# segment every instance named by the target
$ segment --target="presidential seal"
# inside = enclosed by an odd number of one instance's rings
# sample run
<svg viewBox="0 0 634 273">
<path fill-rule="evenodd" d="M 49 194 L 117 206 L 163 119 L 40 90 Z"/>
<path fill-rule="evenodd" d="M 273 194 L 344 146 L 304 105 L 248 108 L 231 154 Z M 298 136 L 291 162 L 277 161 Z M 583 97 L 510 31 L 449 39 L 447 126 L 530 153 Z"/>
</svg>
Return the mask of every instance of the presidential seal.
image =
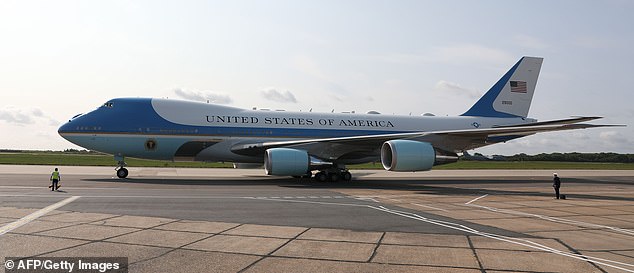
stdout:
<svg viewBox="0 0 634 273">
<path fill-rule="evenodd" d="M 145 142 L 145 146 L 146 150 L 153 151 L 156 149 L 157 144 L 156 140 L 152 139 L 149 139 Z"/>
</svg>

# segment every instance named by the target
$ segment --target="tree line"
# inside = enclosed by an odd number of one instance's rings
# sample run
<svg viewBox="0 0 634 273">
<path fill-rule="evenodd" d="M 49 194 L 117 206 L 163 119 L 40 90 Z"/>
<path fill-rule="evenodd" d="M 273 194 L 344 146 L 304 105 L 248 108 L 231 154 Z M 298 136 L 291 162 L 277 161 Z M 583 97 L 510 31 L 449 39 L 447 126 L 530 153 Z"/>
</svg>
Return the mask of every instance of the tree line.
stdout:
<svg viewBox="0 0 634 273">
<path fill-rule="evenodd" d="M 486 157 L 490 160 L 509 161 L 544 161 L 567 162 L 594 162 L 617 163 L 634 163 L 634 154 L 622 154 L 609 152 L 595 153 L 583 153 L 573 152 L 571 153 L 542 153 L 534 155 L 528 155 L 524 153 L 517 154 L 510 156 L 503 156 L 497 155 L 490 157 Z M 480 160 L 484 156 L 476 152 L 473 156 L 465 157 L 464 160 Z"/>
</svg>

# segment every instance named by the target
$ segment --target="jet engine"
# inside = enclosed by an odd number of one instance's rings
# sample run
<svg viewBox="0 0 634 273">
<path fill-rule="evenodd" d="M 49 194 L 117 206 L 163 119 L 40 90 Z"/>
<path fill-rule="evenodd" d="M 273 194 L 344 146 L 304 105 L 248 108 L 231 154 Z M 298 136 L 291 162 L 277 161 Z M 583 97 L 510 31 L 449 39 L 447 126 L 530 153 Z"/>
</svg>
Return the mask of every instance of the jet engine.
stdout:
<svg viewBox="0 0 634 273">
<path fill-rule="evenodd" d="M 408 140 L 391 140 L 383 143 L 381 150 L 381 161 L 384 168 L 389 171 L 426 171 L 431 169 L 436 163 L 436 152 L 431 143 Z"/>
<path fill-rule="evenodd" d="M 304 175 L 308 172 L 310 165 L 310 157 L 307 151 L 287 148 L 272 148 L 265 151 L 264 163 L 266 174 L 270 175 L 297 176 Z"/>
</svg>

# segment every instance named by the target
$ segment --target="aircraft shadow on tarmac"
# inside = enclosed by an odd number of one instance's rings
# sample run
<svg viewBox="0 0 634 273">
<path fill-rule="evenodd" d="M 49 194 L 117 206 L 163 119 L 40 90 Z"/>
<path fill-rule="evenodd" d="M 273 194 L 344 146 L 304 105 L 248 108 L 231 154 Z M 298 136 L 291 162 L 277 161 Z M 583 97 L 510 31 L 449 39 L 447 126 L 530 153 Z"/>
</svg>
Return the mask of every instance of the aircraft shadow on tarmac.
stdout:
<svg viewBox="0 0 634 273">
<path fill-rule="evenodd" d="M 551 181 L 542 179 L 534 180 L 526 179 L 482 178 L 473 179 L 469 178 L 460 179 L 450 178 L 380 179 L 365 179 L 361 177 L 348 182 L 319 182 L 309 179 L 259 177 L 255 178 L 223 178 L 216 180 L 205 178 L 133 178 L 119 179 L 115 178 L 101 179 L 97 178 L 83 179 L 80 181 L 108 183 L 135 184 L 180 185 L 221 186 L 262 186 L 266 185 L 293 188 L 342 189 L 404 190 L 413 191 L 421 194 L 454 195 L 475 195 L 479 194 L 541 196 L 552 197 L 550 185 Z M 565 194 L 566 185 L 582 184 L 607 185 L 625 185 L 634 186 L 634 182 L 622 181 L 597 181 L 589 179 L 567 178 L 562 188 L 562 193 L 567 195 L 567 199 L 586 199 L 607 200 L 634 201 L 631 197 L 593 195 L 589 194 Z M 547 192 L 512 190 L 516 186 L 542 184 Z M 488 188 L 461 188 L 454 185 L 474 185 L 476 184 L 487 184 Z M 495 185 L 499 185 L 499 189 L 492 189 Z"/>
</svg>

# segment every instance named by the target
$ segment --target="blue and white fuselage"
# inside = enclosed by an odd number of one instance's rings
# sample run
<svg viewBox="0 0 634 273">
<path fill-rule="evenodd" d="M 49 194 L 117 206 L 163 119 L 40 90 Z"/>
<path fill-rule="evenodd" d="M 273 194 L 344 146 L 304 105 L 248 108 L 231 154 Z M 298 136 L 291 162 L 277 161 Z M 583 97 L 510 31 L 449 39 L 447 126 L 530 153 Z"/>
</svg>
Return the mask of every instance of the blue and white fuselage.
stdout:
<svg viewBox="0 0 634 273">
<path fill-rule="evenodd" d="M 491 118 L 464 116 L 452 117 L 383 115 L 379 114 L 345 114 L 252 110 L 248 110 L 220 105 L 178 100 L 142 98 L 122 98 L 111 100 L 92 112 L 74 118 L 59 129 L 59 133 L 68 140 L 80 146 L 105 153 L 139 158 L 169 160 L 189 158 L 200 161 L 263 162 L 262 156 L 246 156 L 231 152 L 230 148 L 237 144 L 257 142 L 275 142 L 293 140 L 336 138 L 356 136 L 382 135 L 431 131 L 464 130 L 493 127 L 502 125 L 523 124 L 535 120 L 520 118 Z M 448 143 L 444 148 L 448 151 L 462 150 L 468 147 L 453 147 Z M 187 147 L 192 143 L 207 143 L 205 145 Z M 153 141 L 152 146 L 146 145 L 148 141 Z"/>
<path fill-rule="evenodd" d="M 59 134 L 71 142 L 88 149 L 115 155 L 121 167 L 126 166 L 122 158 L 129 157 L 165 160 L 217 161 L 243 163 L 264 163 L 268 174 L 281 175 L 307 175 L 313 170 L 320 170 L 318 179 L 329 178 L 333 180 L 342 175 L 346 181 L 350 177 L 345 168 L 345 164 L 381 161 L 387 170 L 400 171 L 428 170 L 433 165 L 455 161 L 459 152 L 541 132 L 596 127 L 597 125 L 577 123 L 595 118 L 582 117 L 542 122 L 527 117 L 542 62 L 542 58 L 524 57 L 517 63 L 470 109 L 461 116 L 450 117 L 339 113 L 324 113 L 250 110 L 220 105 L 188 101 L 148 98 L 122 98 L 110 100 L 92 112 L 75 117 L 59 129 Z"/>
</svg>

